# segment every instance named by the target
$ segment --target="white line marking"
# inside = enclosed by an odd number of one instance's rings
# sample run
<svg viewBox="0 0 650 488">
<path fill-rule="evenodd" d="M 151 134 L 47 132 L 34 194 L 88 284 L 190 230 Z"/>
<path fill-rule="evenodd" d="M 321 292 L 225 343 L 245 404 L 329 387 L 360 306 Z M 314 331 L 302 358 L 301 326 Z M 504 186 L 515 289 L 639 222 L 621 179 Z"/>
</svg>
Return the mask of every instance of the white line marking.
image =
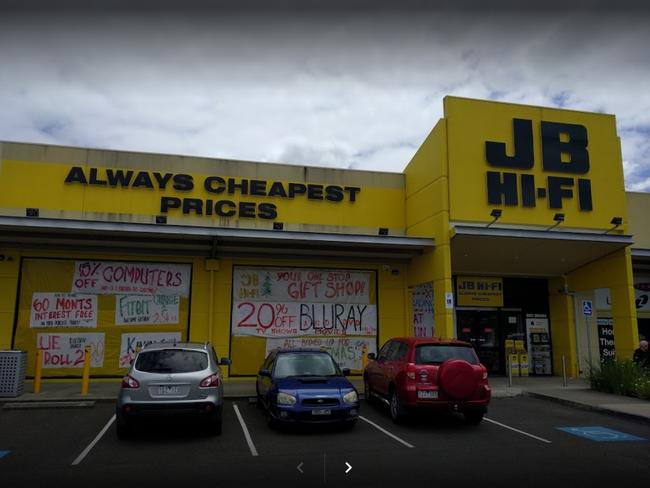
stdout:
<svg viewBox="0 0 650 488">
<path fill-rule="evenodd" d="M 103 436 L 113 423 L 116 419 L 116 415 L 114 413 L 107 423 L 103 428 L 93 440 L 81 453 L 72 463 L 73 466 L 80 464 L 87 455 L 91 450 Z"/>
<path fill-rule="evenodd" d="M 359 418 L 368 423 L 388 436 L 403 444 L 404 445 L 409 448 L 413 448 L 415 447 L 411 444 L 391 433 L 383 428 L 377 424 L 362 416 L 359 416 Z"/>
<path fill-rule="evenodd" d="M 488 418 L 484 417 L 484 420 L 500 426 L 507 429 L 514 431 L 521 434 L 535 439 L 546 443 L 552 443 L 552 441 L 539 437 L 523 431 L 506 425 Z"/>
<path fill-rule="evenodd" d="M 233 407 L 237 416 L 243 431 L 245 437 L 252 455 L 253 456 L 258 456 L 258 454 L 243 418 L 236 404 L 233 402 Z"/>
</svg>

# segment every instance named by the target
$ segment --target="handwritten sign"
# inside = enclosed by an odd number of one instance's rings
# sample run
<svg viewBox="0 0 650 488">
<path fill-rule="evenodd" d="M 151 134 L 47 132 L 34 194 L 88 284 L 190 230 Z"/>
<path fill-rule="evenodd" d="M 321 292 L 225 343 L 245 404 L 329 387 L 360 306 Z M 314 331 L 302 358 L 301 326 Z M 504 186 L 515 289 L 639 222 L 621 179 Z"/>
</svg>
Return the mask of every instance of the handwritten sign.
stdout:
<svg viewBox="0 0 650 488">
<path fill-rule="evenodd" d="M 82 368 L 84 359 L 84 350 L 85 346 L 91 346 L 91 367 L 96 368 L 103 367 L 105 343 L 105 333 L 63 334 L 39 333 L 37 337 L 37 347 L 43 350 L 43 368 Z"/>
<path fill-rule="evenodd" d="M 97 327 L 97 295 L 86 295 L 63 293 L 33 293 L 32 298 L 30 316 L 30 328 L 37 328 L 78 327 L 91 328 Z"/>
<path fill-rule="evenodd" d="M 170 332 L 168 333 L 144 333 L 122 334 L 121 339 L 121 344 L 119 358 L 119 368 L 126 368 L 130 366 L 131 362 L 135 357 L 137 351 L 147 345 L 152 343 L 167 342 L 181 342 L 181 332 Z"/>
<path fill-rule="evenodd" d="M 413 319 L 413 329 L 415 337 L 433 337 L 434 331 L 433 287 L 433 283 L 425 283 L 413 287 L 412 297 Z"/>
<path fill-rule="evenodd" d="M 341 368 L 349 368 L 353 370 L 362 370 L 362 349 L 365 344 L 368 353 L 376 353 L 376 341 L 374 337 L 370 338 L 367 337 L 361 338 L 296 338 L 274 339 L 267 339 L 266 344 L 266 350 L 267 354 L 274 349 L 278 348 L 307 349 L 323 349 L 330 353 Z"/>
<path fill-rule="evenodd" d="M 234 305 L 232 319 L 232 330 L 234 335 L 249 335 L 265 337 L 329 336 L 370 335 L 375 335 L 377 331 L 377 313 L 375 305 L 357 304 L 323 303 L 267 302 L 254 302 L 239 302 Z"/>
<path fill-rule="evenodd" d="M 115 300 L 116 311 L 115 312 L 115 324 L 120 325 L 143 324 L 177 324 L 179 321 L 179 308 L 180 296 L 156 295 L 116 295 Z"/>
<path fill-rule="evenodd" d="M 162 263 L 141 263 L 98 261 L 76 261 L 71 291 L 80 293 L 115 294 L 144 295 L 179 295 L 185 297 L 189 296 L 191 268 L 189 265 Z"/>
<path fill-rule="evenodd" d="M 235 267 L 233 283 L 232 335 L 247 335 L 263 337 L 340 336 L 377 335 L 377 313 L 376 304 L 370 303 L 372 272 L 320 269 Z"/>
</svg>

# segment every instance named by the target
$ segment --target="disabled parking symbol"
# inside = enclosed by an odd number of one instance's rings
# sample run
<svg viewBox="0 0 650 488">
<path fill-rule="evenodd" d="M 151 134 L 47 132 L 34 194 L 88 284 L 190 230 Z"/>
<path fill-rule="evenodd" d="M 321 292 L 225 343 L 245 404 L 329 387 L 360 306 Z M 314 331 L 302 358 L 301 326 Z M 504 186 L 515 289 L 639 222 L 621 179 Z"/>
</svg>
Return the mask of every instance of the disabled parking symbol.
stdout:
<svg viewBox="0 0 650 488">
<path fill-rule="evenodd" d="M 577 427 L 558 427 L 557 429 L 571 434 L 598 442 L 609 442 L 632 441 L 646 441 L 647 439 L 600 426 L 581 426 Z"/>
</svg>

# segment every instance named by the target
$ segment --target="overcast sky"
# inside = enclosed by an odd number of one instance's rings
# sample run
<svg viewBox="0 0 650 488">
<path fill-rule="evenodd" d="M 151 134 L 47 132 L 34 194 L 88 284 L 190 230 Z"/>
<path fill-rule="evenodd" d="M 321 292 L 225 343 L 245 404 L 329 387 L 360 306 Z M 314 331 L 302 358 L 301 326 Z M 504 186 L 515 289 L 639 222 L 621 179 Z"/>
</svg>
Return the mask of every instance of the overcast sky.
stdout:
<svg viewBox="0 0 650 488">
<path fill-rule="evenodd" d="M 511 11 L 503 8 L 495 10 L 358 9 L 354 10 L 202 11 L 84 12 L 0 11 L 0 140 L 6 140 L 372 170 L 401 172 L 442 114 L 442 97 L 453 95 L 616 114 L 621 137 L 627 190 L 650 191 L 650 10 Z"/>
</svg>

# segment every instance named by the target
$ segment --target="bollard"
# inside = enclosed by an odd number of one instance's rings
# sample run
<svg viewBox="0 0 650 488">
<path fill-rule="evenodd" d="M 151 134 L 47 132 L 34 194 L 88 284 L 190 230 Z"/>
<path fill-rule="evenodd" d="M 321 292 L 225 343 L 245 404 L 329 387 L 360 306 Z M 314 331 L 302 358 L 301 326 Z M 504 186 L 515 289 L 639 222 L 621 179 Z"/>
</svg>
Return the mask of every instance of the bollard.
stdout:
<svg viewBox="0 0 650 488">
<path fill-rule="evenodd" d="M 90 365 L 91 359 L 91 347 L 87 345 L 84 349 L 84 359 L 82 379 L 81 388 L 81 395 L 87 395 L 89 388 Z"/>
<path fill-rule="evenodd" d="M 563 386 L 566 387 L 568 386 L 568 383 L 566 369 L 566 362 L 564 354 L 562 357 L 562 362 L 563 382 Z"/>
<path fill-rule="evenodd" d="M 33 385 L 33 394 L 39 394 L 41 390 L 42 365 L 42 360 L 43 350 L 40 348 L 36 349 L 35 370 Z"/>
<path fill-rule="evenodd" d="M 508 385 L 511 389 L 512 387 L 512 374 L 513 362 L 511 361 L 509 361 L 508 366 Z"/>
<path fill-rule="evenodd" d="M 366 367 L 368 362 L 367 353 L 367 346 L 365 343 L 362 348 L 361 360 L 362 362 L 362 368 L 364 371 Z"/>
</svg>

